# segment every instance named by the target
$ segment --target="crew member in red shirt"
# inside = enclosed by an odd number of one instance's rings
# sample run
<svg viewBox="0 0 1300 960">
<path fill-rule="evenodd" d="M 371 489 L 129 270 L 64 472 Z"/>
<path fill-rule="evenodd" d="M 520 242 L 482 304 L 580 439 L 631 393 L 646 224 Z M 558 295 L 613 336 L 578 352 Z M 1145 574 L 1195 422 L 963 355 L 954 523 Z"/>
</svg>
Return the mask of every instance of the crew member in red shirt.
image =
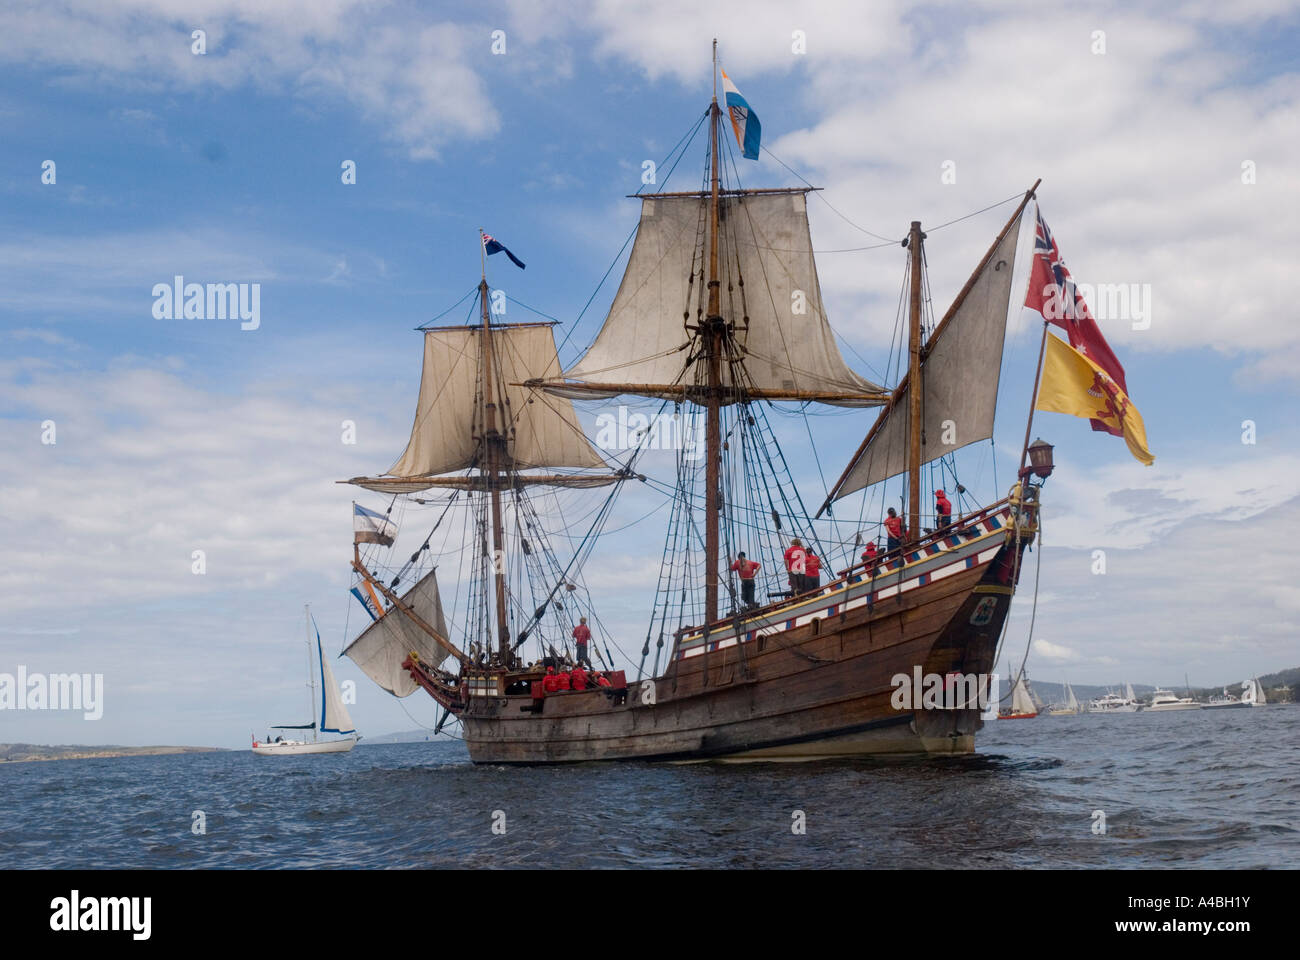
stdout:
<svg viewBox="0 0 1300 960">
<path fill-rule="evenodd" d="M 575 666 L 571 673 L 571 689 L 579 691 L 586 689 L 587 683 L 587 674 L 580 664 Z"/>
<path fill-rule="evenodd" d="M 580 617 L 580 623 L 574 629 L 572 635 L 575 641 L 576 655 L 576 661 L 578 665 L 586 664 L 589 669 L 591 665 L 588 655 L 588 643 L 591 637 L 591 632 L 588 626 L 586 617 Z"/>
<path fill-rule="evenodd" d="M 553 693 L 558 691 L 559 687 L 557 674 L 553 666 L 547 667 L 546 674 L 543 680 L 543 689 L 545 693 Z"/>
<path fill-rule="evenodd" d="M 807 551 L 805 560 L 806 568 L 806 572 L 804 586 L 805 591 L 818 589 L 821 585 L 820 578 L 820 560 L 811 548 Z"/>
<path fill-rule="evenodd" d="M 895 508 L 891 507 L 887 511 L 888 515 L 884 522 L 887 535 L 887 550 L 891 552 L 901 548 L 905 531 L 902 520 L 897 514 Z"/>
<path fill-rule="evenodd" d="M 789 576 L 789 581 L 792 593 L 796 595 L 805 591 L 804 579 L 806 572 L 806 551 L 799 538 L 794 538 L 789 548 L 785 551 L 784 558 Z"/>
<path fill-rule="evenodd" d="M 868 542 L 861 556 L 862 561 L 867 565 L 867 573 L 868 577 L 874 577 L 876 569 L 876 560 L 878 553 L 876 542 L 873 540 Z"/>
<path fill-rule="evenodd" d="M 755 592 L 755 574 L 760 568 L 760 563 L 747 560 L 745 552 L 739 552 L 736 561 L 729 567 L 733 571 L 738 572 L 741 586 L 742 603 L 748 608 L 756 607 Z"/>
<path fill-rule="evenodd" d="M 598 673 L 593 674 L 597 686 L 602 687 L 609 687 L 612 685 L 610 680 L 602 673 L 596 672 Z"/>
<path fill-rule="evenodd" d="M 943 490 L 939 489 L 935 493 L 936 499 L 937 529 L 942 530 L 951 525 L 952 506 L 951 502 L 947 499 Z"/>
<path fill-rule="evenodd" d="M 569 691 L 571 688 L 571 680 L 569 671 L 560 671 L 556 676 L 558 691 Z"/>
</svg>

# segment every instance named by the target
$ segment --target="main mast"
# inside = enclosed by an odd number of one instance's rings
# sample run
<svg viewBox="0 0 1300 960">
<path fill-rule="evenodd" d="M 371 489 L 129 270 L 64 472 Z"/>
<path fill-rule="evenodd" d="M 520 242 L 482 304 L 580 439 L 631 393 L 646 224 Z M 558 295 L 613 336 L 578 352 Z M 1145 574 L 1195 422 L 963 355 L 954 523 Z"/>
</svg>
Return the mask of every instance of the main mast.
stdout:
<svg viewBox="0 0 1300 960">
<path fill-rule="evenodd" d="M 497 408 L 493 374 L 494 363 L 487 282 L 484 275 L 479 286 L 482 327 L 482 355 L 484 367 L 483 391 L 484 435 L 483 450 L 484 462 L 480 471 L 490 495 L 492 524 L 492 565 L 494 572 L 499 656 L 502 666 L 508 666 L 510 657 L 505 583 L 504 542 L 500 490 L 501 470 L 508 465 L 504 447 L 504 437 L 497 427 Z"/>
<path fill-rule="evenodd" d="M 923 266 L 922 245 L 924 238 L 919 221 L 912 221 L 909 238 L 910 268 L 909 376 L 908 481 L 909 498 L 906 543 L 910 545 L 918 542 L 920 530 L 920 494 L 922 410 L 921 351 L 922 346 L 921 315 L 922 271 Z"/>
<path fill-rule="evenodd" d="M 711 623 L 718 618 L 718 588 L 721 429 L 720 425 L 721 341 L 725 334 L 721 315 L 719 265 L 719 135 L 720 111 L 717 100 L 716 38 L 713 42 L 713 96 L 710 109 L 710 135 L 711 175 L 708 304 L 703 333 L 707 372 L 707 389 L 705 393 L 706 425 L 705 563 L 705 623 Z"/>
</svg>

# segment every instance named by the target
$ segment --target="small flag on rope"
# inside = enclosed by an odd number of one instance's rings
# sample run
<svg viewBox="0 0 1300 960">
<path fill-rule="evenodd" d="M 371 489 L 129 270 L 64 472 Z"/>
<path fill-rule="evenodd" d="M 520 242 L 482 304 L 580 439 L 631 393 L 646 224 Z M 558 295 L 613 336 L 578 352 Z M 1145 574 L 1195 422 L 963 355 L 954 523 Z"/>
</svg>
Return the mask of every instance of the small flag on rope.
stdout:
<svg viewBox="0 0 1300 960">
<path fill-rule="evenodd" d="M 490 256 L 499 252 L 504 252 L 509 259 L 520 269 L 526 269 L 526 265 L 515 256 L 511 251 L 498 241 L 491 236 L 485 233 L 481 233 L 482 240 L 486 254 Z"/>
</svg>

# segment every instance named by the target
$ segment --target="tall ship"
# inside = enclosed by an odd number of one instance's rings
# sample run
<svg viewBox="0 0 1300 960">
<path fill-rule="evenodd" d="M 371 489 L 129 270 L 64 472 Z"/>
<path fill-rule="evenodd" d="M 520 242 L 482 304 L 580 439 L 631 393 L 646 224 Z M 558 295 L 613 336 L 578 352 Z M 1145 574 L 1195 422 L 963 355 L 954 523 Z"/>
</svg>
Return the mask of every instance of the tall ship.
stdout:
<svg viewBox="0 0 1300 960">
<path fill-rule="evenodd" d="M 371 679 L 398 698 L 421 690 L 440 705 L 438 727 L 453 717 L 476 763 L 531 764 L 603 760 L 798 760 L 876 754 L 959 754 L 972 752 L 1005 620 L 1038 525 L 1040 487 L 1052 470 L 1050 444 L 1024 442 L 1020 472 L 1007 497 L 933 513 L 929 498 L 955 448 L 991 439 L 1021 220 L 1038 184 L 1026 191 L 938 322 L 926 311 L 925 233 L 916 221 L 902 240 L 907 262 L 901 311 L 907 358 L 892 389 L 871 382 L 848 367 L 824 311 L 807 214 L 812 186 L 742 188 L 733 157 L 725 157 L 715 51 L 714 97 L 695 129 L 708 123 L 701 189 L 636 195 L 642 212 L 623 276 L 603 325 L 579 360 L 562 369 L 551 323 L 507 323 L 495 314 L 485 265 L 465 324 L 423 327 L 423 369 L 414 424 L 406 449 L 385 474 L 343 481 L 386 496 L 385 510 L 358 507 L 353 589 L 372 619 L 345 651 Z M 660 571 L 646 604 L 639 663 L 617 664 L 582 572 L 596 547 L 620 535 L 612 507 L 628 486 L 660 500 L 668 516 Z M 863 440 L 821 503 L 804 503 L 768 414 L 788 405 L 876 409 Z M 622 458 L 599 451 L 582 431 L 574 404 L 622 397 L 660 404 L 654 422 L 682 424 L 671 481 L 645 469 L 646 431 Z M 836 502 L 895 479 L 905 485 L 897 545 L 828 535 Z M 746 157 L 757 154 L 757 121 L 724 72 L 725 114 Z M 399 517 L 418 507 L 432 518 L 432 531 L 413 553 L 385 561 Z M 570 685 L 579 630 L 593 629 L 594 672 Z M 922 678 L 964 678 L 960 697 L 922 702 Z M 446 616 L 437 571 L 458 584 L 454 613 Z M 847 553 L 827 577 L 813 577 L 813 560 Z M 747 562 L 760 562 L 762 591 L 744 582 Z M 902 678 L 916 676 L 918 697 L 900 696 Z M 505 248 L 484 234 L 487 253 Z"/>
</svg>

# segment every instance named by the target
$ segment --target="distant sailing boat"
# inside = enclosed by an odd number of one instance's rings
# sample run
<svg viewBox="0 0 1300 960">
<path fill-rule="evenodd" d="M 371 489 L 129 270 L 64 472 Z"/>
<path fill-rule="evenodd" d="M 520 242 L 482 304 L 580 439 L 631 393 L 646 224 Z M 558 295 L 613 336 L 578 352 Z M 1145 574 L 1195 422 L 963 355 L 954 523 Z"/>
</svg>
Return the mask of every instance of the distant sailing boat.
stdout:
<svg viewBox="0 0 1300 960">
<path fill-rule="evenodd" d="M 1009 709 L 998 714 L 999 719 L 1028 719 L 1037 717 L 1039 712 L 1029 688 L 1026 674 L 1022 671 L 1017 677 L 1011 692 L 1011 701 Z"/>
<path fill-rule="evenodd" d="M 1016 481 L 1007 496 L 953 512 L 950 524 L 922 527 L 923 469 L 965 445 L 991 439 L 1009 307 L 1023 295 L 1011 282 L 1021 224 L 1037 184 L 1024 194 L 941 319 L 926 315 L 924 233 L 914 220 L 904 243 L 908 271 L 904 284 L 906 361 L 892 390 L 872 383 L 848 367 L 824 312 L 807 213 L 810 186 L 749 189 L 724 183 L 724 116 L 750 156 L 759 125 L 724 77 L 724 108 L 715 96 L 707 111 L 708 145 L 702 190 L 637 196 L 642 214 L 621 283 L 600 332 L 577 362 L 561 368 L 550 324 L 502 322 L 482 270 L 476 324 L 423 327 L 423 370 L 410 441 L 386 474 L 345 481 L 390 498 L 384 515 L 356 508 L 352 589 L 372 620 L 345 653 L 376 683 L 399 698 L 421 688 L 460 724 L 472 762 L 525 764 L 634 759 L 809 759 L 838 756 L 972 752 L 982 712 L 970 697 L 952 710 L 893 704 L 900 675 L 988 677 L 1028 549 L 1036 538 L 1040 488 L 1052 470 L 1050 444 L 1025 442 Z M 665 549 L 634 676 L 615 668 L 580 572 L 605 526 L 620 488 L 637 486 L 669 505 Z M 880 413 L 820 508 L 804 503 L 768 419 L 768 409 L 786 403 L 880 408 Z M 628 395 L 661 401 L 662 420 L 701 426 L 700 441 L 656 448 L 677 450 L 676 477 L 662 481 L 634 469 L 645 441 L 623 460 L 607 463 L 582 433 L 572 403 Z M 906 477 L 902 544 L 859 563 L 857 548 L 813 525 L 841 497 Z M 592 651 L 601 673 L 595 688 L 546 690 L 547 669 L 566 671 L 578 613 L 592 619 Z M 431 505 L 434 527 L 408 560 L 359 547 L 394 544 L 393 509 Z M 796 536 L 825 559 L 827 581 L 793 575 L 787 590 L 783 552 Z M 767 594 L 742 603 L 730 562 L 742 550 L 760 560 Z M 431 568 L 442 560 L 457 578 L 459 601 L 446 625 Z M 591 528 L 566 530 L 557 489 L 583 504 Z M 547 544 L 556 527 L 575 546 L 570 560 L 558 557 Z M 1022 677 L 1016 703 L 1029 716 L 1037 713 Z M 444 520 L 463 523 L 462 535 L 433 539 Z"/>
<path fill-rule="evenodd" d="M 1071 715 L 1079 714 L 1081 711 L 1079 702 L 1068 682 L 1064 682 L 1063 686 L 1065 693 L 1065 698 L 1063 704 L 1050 708 L 1048 712 L 1050 716 Z"/>
<path fill-rule="evenodd" d="M 1231 696 L 1225 687 L 1222 695 L 1213 695 L 1206 703 L 1202 705 L 1202 709 L 1223 709 L 1257 707 L 1266 705 L 1266 698 L 1262 687 L 1257 678 L 1242 682 L 1241 687 L 1243 692 L 1240 698 Z"/>
<path fill-rule="evenodd" d="M 262 756 L 338 753 L 350 751 L 359 740 L 349 714 L 343 702 L 330 665 L 323 655 L 319 633 L 317 628 L 315 647 L 316 659 L 319 665 L 320 695 L 318 719 L 308 724 L 272 726 L 272 730 L 312 730 L 312 741 L 277 738 L 273 741 L 261 742 L 253 739 L 252 752 Z M 314 623 L 308 609 L 306 615 L 308 627 L 308 673 L 311 709 L 315 714 L 317 707 L 316 684 L 317 673 L 313 668 L 310 633 Z M 319 732 L 347 735 L 344 739 L 318 740 Z"/>
</svg>

